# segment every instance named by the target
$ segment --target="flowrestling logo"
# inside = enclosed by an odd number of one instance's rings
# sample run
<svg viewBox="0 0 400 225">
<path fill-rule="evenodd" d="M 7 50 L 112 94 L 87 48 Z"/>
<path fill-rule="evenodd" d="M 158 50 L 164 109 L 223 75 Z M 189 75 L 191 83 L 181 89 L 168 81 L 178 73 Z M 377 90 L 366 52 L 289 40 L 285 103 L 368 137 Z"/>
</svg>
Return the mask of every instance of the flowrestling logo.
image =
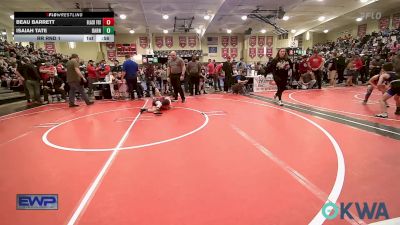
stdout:
<svg viewBox="0 0 400 225">
<path fill-rule="evenodd" d="M 380 12 L 361 12 L 360 15 L 363 20 L 367 20 L 370 19 L 374 20 L 378 20 L 382 18 L 382 13 Z"/>
<path fill-rule="evenodd" d="M 358 202 L 340 203 L 340 210 L 339 206 L 331 202 L 327 202 L 322 208 L 321 211 L 324 217 L 329 220 L 332 220 L 336 218 L 340 215 L 340 219 L 344 219 L 346 217 L 350 219 L 354 219 L 354 218 L 350 211 L 358 213 L 358 218 L 363 219 L 386 219 L 384 220 L 390 219 L 388 211 L 384 202 L 373 202 L 371 205 L 365 202 L 361 203 Z"/>
<path fill-rule="evenodd" d="M 16 200 L 17 206 L 17 210 L 58 210 L 58 195 L 56 194 L 17 194 L 17 198 Z"/>
</svg>

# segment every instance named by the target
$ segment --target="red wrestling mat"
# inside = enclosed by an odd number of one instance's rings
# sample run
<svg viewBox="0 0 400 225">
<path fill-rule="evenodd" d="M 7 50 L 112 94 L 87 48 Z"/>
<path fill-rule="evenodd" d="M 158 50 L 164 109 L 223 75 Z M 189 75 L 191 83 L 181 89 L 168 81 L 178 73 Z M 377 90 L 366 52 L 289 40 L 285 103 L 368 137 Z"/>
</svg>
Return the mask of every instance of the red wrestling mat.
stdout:
<svg viewBox="0 0 400 225">
<path fill-rule="evenodd" d="M 98 225 L 121 224 L 165 225 L 172 224 L 208 225 L 235 224 L 355 224 L 354 220 L 335 219 L 330 222 L 321 216 L 321 209 L 328 197 L 332 202 L 385 202 L 391 218 L 400 216 L 400 200 L 398 176 L 400 172 L 399 141 L 347 126 L 244 97 L 229 95 L 210 95 L 188 99 L 186 103 L 175 103 L 173 109 L 158 117 L 148 113 L 138 114 L 138 110 L 146 101 L 122 102 L 99 102 L 89 107 L 67 108 L 63 105 L 53 105 L 11 115 L 0 118 L 0 183 L 0 196 L 3 201 L 0 212 L 0 220 L 5 224 L 94 224 Z M 16 194 L 59 194 L 59 209 L 54 211 L 38 210 L 16 210 Z M 365 219 L 364 223 L 377 221 Z"/>
</svg>

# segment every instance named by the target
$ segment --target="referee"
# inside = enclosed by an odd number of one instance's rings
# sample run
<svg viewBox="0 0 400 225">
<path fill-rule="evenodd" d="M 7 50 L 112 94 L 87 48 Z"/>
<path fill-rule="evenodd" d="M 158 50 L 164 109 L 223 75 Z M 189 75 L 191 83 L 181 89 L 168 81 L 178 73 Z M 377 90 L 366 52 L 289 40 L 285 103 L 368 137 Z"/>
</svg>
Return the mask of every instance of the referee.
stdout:
<svg viewBox="0 0 400 225">
<path fill-rule="evenodd" d="M 183 81 L 185 77 L 185 71 L 186 69 L 185 64 L 181 57 L 177 57 L 175 50 L 170 53 L 171 60 L 168 62 L 167 73 L 170 78 L 174 91 L 174 96 L 175 100 L 178 100 L 178 93 L 180 94 L 183 104 L 185 101 L 185 96 L 181 85 L 181 81 Z"/>
</svg>

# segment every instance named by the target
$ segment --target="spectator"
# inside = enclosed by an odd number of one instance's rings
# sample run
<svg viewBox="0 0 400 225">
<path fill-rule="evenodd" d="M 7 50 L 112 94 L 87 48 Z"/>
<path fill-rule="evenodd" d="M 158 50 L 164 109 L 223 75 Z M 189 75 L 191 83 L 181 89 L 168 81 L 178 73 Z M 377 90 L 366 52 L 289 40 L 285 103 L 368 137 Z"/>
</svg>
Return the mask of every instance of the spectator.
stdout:
<svg viewBox="0 0 400 225">
<path fill-rule="evenodd" d="M 79 68 L 79 56 L 76 54 L 72 54 L 69 61 L 68 61 L 66 66 L 67 70 L 67 81 L 69 85 L 70 88 L 69 93 L 69 107 L 75 107 L 80 106 L 75 104 L 75 94 L 77 90 L 87 105 L 90 105 L 94 103 L 90 101 L 82 85 L 81 86 L 81 82 L 82 80 L 85 84 L 87 81 L 81 72 Z"/>
<path fill-rule="evenodd" d="M 231 57 L 227 55 L 226 62 L 224 62 L 222 68 L 224 79 L 224 92 L 227 93 L 230 89 L 233 82 L 233 65 L 231 61 Z"/>
<path fill-rule="evenodd" d="M 94 61 L 89 59 L 88 64 L 86 68 L 87 69 L 88 85 L 88 95 L 90 96 L 92 95 L 94 90 L 94 86 L 93 83 L 98 82 L 98 74 L 94 65 Z"/>
<path fill-rule="evenodd" d="M 43 104 L 41 103 L 40 94 L 40 76 L 38 73 L 37 68 L 31 63 L 30 59 L 29 59 L 25 57 L 22 61 L 22 65 L 20 73 L 26 81 L 25 83 L 27 88 L 29 92 L 29 96 L 32 98 L 31 100 L 33 104 Z"/>
<path fill-rule="evenodd" d="M 189 92 L 191 96 L 200 94 L 199 93 L 200 74 L 201 70 L 201 63 L 198 62 L 196 56 L 192 56 L 192 60 L 189 62 L 188 63 L 187 70 L 189 74 Z M 211 60 L 209 60 L 208 68 L 210 69 L 210 65 L 212 65 L 212 75 L 210 76 L 214 76 L 214 66 L 211 62 Z M 193 92 L 193 85 L 195 89 L 195 90 L 194 94 Z"/>
<path fill-rule="evenodd" d="M 274 98 L 278 105 L 283 106 L 282 98 L 282 94 L 286 88 L 289 74 L 289 71 L 292 67 L 292 63 L 288 56 L 287 50 L 283 48 L 278 51 L 278 52 L 276 56 L 271 63 L 271 68 L 273 75 L 274 80 L 278 88 Z"/>
<path fill-rule="evenodd" d="M 96 70 L 98 73 L 98 77 L 100 81 L 104 81 L 106 76 L 107 75 L 108 75 L 111 70 L 109 65 L 106 64 L 105 60 L 101 60 L 99 65 L 96 69 Z"/>
<path fill-rule="evenodd" d="M 44 97 L 44 102 L 46 105 L 49 101 L 48 96 L 49 94 L 54 95 L 54 94 L 59 95 L 61 95 L 61 100 L 59 96 L 57 96 L 58 101 L 65 102 L 66 95 L 65 92 L 64 88 L 65 84 L 61 78 L 55 77 L 54 73 L 51 73 L 49 78 L 48 79 L 44 81 L 44 87 L 43 91 Z"/>
<path fill-rule="evenodd" d="M 50 61 L 47 61 L 43 64 L 45 65 L 41 65 L 39 70 L 42 81 L 47 81 L 50 76 L 51 75 L 55 75 L 56 71 L 56 69 L 53 65 L 52 66 Z"/>
<path fill-rule="evenodd" d="M 337 73 L 337 63 L 338 61 L 336 52 L 333 52 L 329 61 L 328 69 L 329 71 L 329 83 L 331 87 L 334 87 L 336 83 Z"/>
<path fill-rule="evenodd" d="M 314 53 L 309 59 L 308 62 L 308 67 L 309 67 L 316 78 L 318 87 L 318 89 L 321 89 L 322 85 L 322 69 L 324 65 L 324 61 L 322 57 L 319 54 L 318 56 L 318 52 L 315 48 Z"/>
</svg>

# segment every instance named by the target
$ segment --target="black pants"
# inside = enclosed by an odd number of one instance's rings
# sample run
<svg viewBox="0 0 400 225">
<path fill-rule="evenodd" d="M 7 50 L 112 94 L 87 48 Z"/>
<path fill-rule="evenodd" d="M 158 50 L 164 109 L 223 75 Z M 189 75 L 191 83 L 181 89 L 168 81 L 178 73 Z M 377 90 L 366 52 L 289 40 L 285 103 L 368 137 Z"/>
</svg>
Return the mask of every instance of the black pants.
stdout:
<svg viewBox="0 0 400 225">
<path fill-rule="evenodd" d="M 322 72 L 321 70 L 317 70 L 312 72 L 314 73 L 316 79 L 318 88 L 321 89 L 322 85 Z"/>
<path fill-rule="evenodd" d="M 137 88 L 138 83 L 137 82 L 137 78 L 135 77 L 133 78 L 126 78 L 126 83 L 128 87 L 128 93 L 130 93 L 131 99 L 135 99 L 135 90 L 137 93 L 138 97 L 138 98 L 142 98 L 141 93 L 137 92 Z"/>
<path fill-rule="evenodd" d="M 178 98 L 178 93 L 180 94 L 181 98 L 181 99 L 185 99 L 185 96 L 181 85 L 181 81 L 180 78 L 181 74 L 171 74 L 170 81 L 171 79 L 171 84 L 173 88 L 174 92 L 174 97 L 176 101 Z"/>
<path fill-rule="evenodd" d="M 344 75 L 344 70 L 345 68 L 341 66 L 338 66 L 337 70 L 338 74 L 338 82 L 340 83 L 344 82 L 342 81 L 345 80 Z"/>
<path fill-rule="evenodd" d="M 231 87 L 232 83 L 232 76 L 225 76 L 224 81 L 224 91 L 227 92 L 228 92 Z"/>
<path fill-rule="evenodd" d="M 191 95 L 196 94 L 196 95 L 199 94 L 199 87 L 200 77 L 198 73 L 194 74 L 190 74 L 189 81 L 189 92 Z M 195 90 L 194 94 L 193 92 L 193 85 L 195 89 Z"/>
<path fill-rule="evenodd" d="M 282 78 L 278 78 L 274 77 L 274 80 L 277 86 L 277 91 L 275 95 L 276 96 L 277 96 L 279 100 L 282 100 L 282 93 L 283 93 L 285 89 L 286 91 L 287 81 L 288 79 L 284 77 Z"/>
</svg>

